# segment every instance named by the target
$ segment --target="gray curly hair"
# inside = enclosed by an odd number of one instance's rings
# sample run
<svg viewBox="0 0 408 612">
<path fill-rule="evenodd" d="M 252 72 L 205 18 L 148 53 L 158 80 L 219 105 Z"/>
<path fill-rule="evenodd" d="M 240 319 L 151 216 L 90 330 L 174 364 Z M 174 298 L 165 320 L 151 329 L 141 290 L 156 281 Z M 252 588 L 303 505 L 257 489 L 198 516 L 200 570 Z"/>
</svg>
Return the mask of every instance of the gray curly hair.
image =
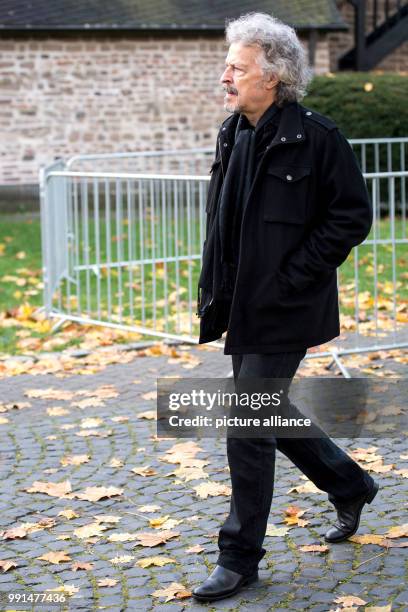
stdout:
<svg viewBox="0 0 408 612">
<path fill-rule="evenodd" d="M 305 96 L 307 87 L 313 75 L 308 63 L 305 51 L 294 29 L 268 14 L 252 12 L 244 15 L 237 19 L 227 22 L 226 33 L 227 44 L 238 43 L 249 46 L 257 45 L 263 50 L 259 62 L 265 76 L 273 74 L 280 79 L 277 88 L 275 102 L 280 107 L 286 102 L 299 101 Z"/>
</svg>

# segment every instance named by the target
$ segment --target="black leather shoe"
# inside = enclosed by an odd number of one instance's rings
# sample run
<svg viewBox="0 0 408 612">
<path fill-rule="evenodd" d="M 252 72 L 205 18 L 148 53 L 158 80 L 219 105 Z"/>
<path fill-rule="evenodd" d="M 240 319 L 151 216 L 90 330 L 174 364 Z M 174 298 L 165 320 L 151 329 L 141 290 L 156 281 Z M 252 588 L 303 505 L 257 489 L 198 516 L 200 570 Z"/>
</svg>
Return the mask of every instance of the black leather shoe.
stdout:
<svg viewBox="0 0 408 612">
<path fill-rule="evenodd" d="M 251 576 L 245 576 L 223 567 L 217 564 L 215 568 L 206 580 L 192 591 L 192 595 L 198 600 L 203 601 L 209 601 L 222 599 L 233 595 L 239 591 L 242 587 L 258 580 L 258 573 L 257 569 Z"/>
<path fill-rule="evenodd" d="M 343 541 L 355 534 L 359 526 L 361 512 L 365 503 L 371 503 L 377 494 L 379 487 L 379 483 L 375 482 L 370 492 L 358 498 L 352 502 L 336 503 L 334 505 L 337 512 L 338 522 L 325 533 L 325 540 L 330 543 L 338 543 Z"/>
</svg>

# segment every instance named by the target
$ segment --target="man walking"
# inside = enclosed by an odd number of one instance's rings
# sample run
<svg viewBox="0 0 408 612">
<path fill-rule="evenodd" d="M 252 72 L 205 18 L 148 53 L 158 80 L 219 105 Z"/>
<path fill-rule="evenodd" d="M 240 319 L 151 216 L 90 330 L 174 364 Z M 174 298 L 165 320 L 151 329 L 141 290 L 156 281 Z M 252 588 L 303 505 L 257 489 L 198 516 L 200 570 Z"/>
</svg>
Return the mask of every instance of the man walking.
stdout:
<svg viewBox="0 0 408 612">
<path fill-rule="evenodd" d="M 229 47 L 225 70 L 220 79 L 225 91 L 225 109 L 232 114 L 222 125 L 219 133 L 206 206 L 207 222 L 199 287 L 200 344 L 216 340 L 227 330 L 224 353 L 231 354 L 235 381 L 247 378 L 293 378 L 308 348 L 328 341 L 340 334 L 336 269 L 344 262 L 352 248 L 367 238 L 372 222 L 372 211 L 364 180 L 350 146 L 332 120 L 300 105 L 311 77 L 303 48 L 293 29 L 267 14 L 251 13 L 229 23 L 226 32 Z M 320 489 L 327 493 L 337 512 L 338 522 L 324 535 L 327 542 L 336 543 L 345 540 L 357 531 L 363 506 L 373 500 L 379 485 L 326 435 L 319 438 L 226 438 L 232 488 L 230 513 L 220 530 L 218 544 L 220 552 L 215 569 L 207 579 L 192 592 L 195 598 L 205 601 L 217 600 L 234 594 L 243 586 L 256 580 L 258 564 L 266 552 L 262 546 L 273 494 L 275 450 L 280 450 Z"/>
</svg>

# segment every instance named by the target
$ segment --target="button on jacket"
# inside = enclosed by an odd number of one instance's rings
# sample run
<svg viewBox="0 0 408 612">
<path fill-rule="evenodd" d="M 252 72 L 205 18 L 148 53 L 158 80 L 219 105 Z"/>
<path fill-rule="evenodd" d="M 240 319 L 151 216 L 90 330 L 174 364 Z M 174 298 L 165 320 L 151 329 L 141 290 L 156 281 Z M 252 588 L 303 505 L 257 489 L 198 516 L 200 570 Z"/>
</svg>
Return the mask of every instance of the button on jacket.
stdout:
<svg viewBox="0 0 408 612">
<path fill-rule="evenodd" d="M 272 118 L 277 128 L 257 166 L 251 188 L 242 215 L 236 280 L 232 300 L 227 312 L 224 305 L 218 310 L 223 315 L 215 316 L 216 310 L 211 309 L 201 317 L 199 344 L 216 340 L 226 331 L 224 354 L 263 353 L 301 350 L 327 342 L 340 334 L 336 268 L 344 262 L 353 247 L 359 244 L 368 236 L 372 223 L 372 207 L 361 171 L 351 147 L 334 122 L 294 101 L 283 106 Z M 207 216 L 206 237 L 211 230 L 219 199 L 219 195 L 232 147 L 239 114 L 233 114 L 222 124 L 217 140 L 216 157 L 212 167 L 206 209 Z M 203 249 L 203 261 L 206 256 L 206 240 Z"/>
</svg>

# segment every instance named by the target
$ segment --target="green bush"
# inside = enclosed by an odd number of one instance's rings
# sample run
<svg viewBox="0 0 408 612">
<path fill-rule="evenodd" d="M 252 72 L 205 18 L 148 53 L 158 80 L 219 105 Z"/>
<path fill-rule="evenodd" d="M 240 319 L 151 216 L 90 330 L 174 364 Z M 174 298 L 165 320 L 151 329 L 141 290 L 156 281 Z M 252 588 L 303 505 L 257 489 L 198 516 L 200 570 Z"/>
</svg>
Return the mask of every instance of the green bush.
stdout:
<svg viewBox="0 0 408 612">
<path fill-rule="evenodd" d="M 408 77 L 400 74 L 390 73 L 385 74 L 348 72 L 314 77 L 309 89 L 309 93 L 303 100 L 304 105 L 331 118 L 348 139 L 357 138 L 408 137 Z"/>
</svg>

